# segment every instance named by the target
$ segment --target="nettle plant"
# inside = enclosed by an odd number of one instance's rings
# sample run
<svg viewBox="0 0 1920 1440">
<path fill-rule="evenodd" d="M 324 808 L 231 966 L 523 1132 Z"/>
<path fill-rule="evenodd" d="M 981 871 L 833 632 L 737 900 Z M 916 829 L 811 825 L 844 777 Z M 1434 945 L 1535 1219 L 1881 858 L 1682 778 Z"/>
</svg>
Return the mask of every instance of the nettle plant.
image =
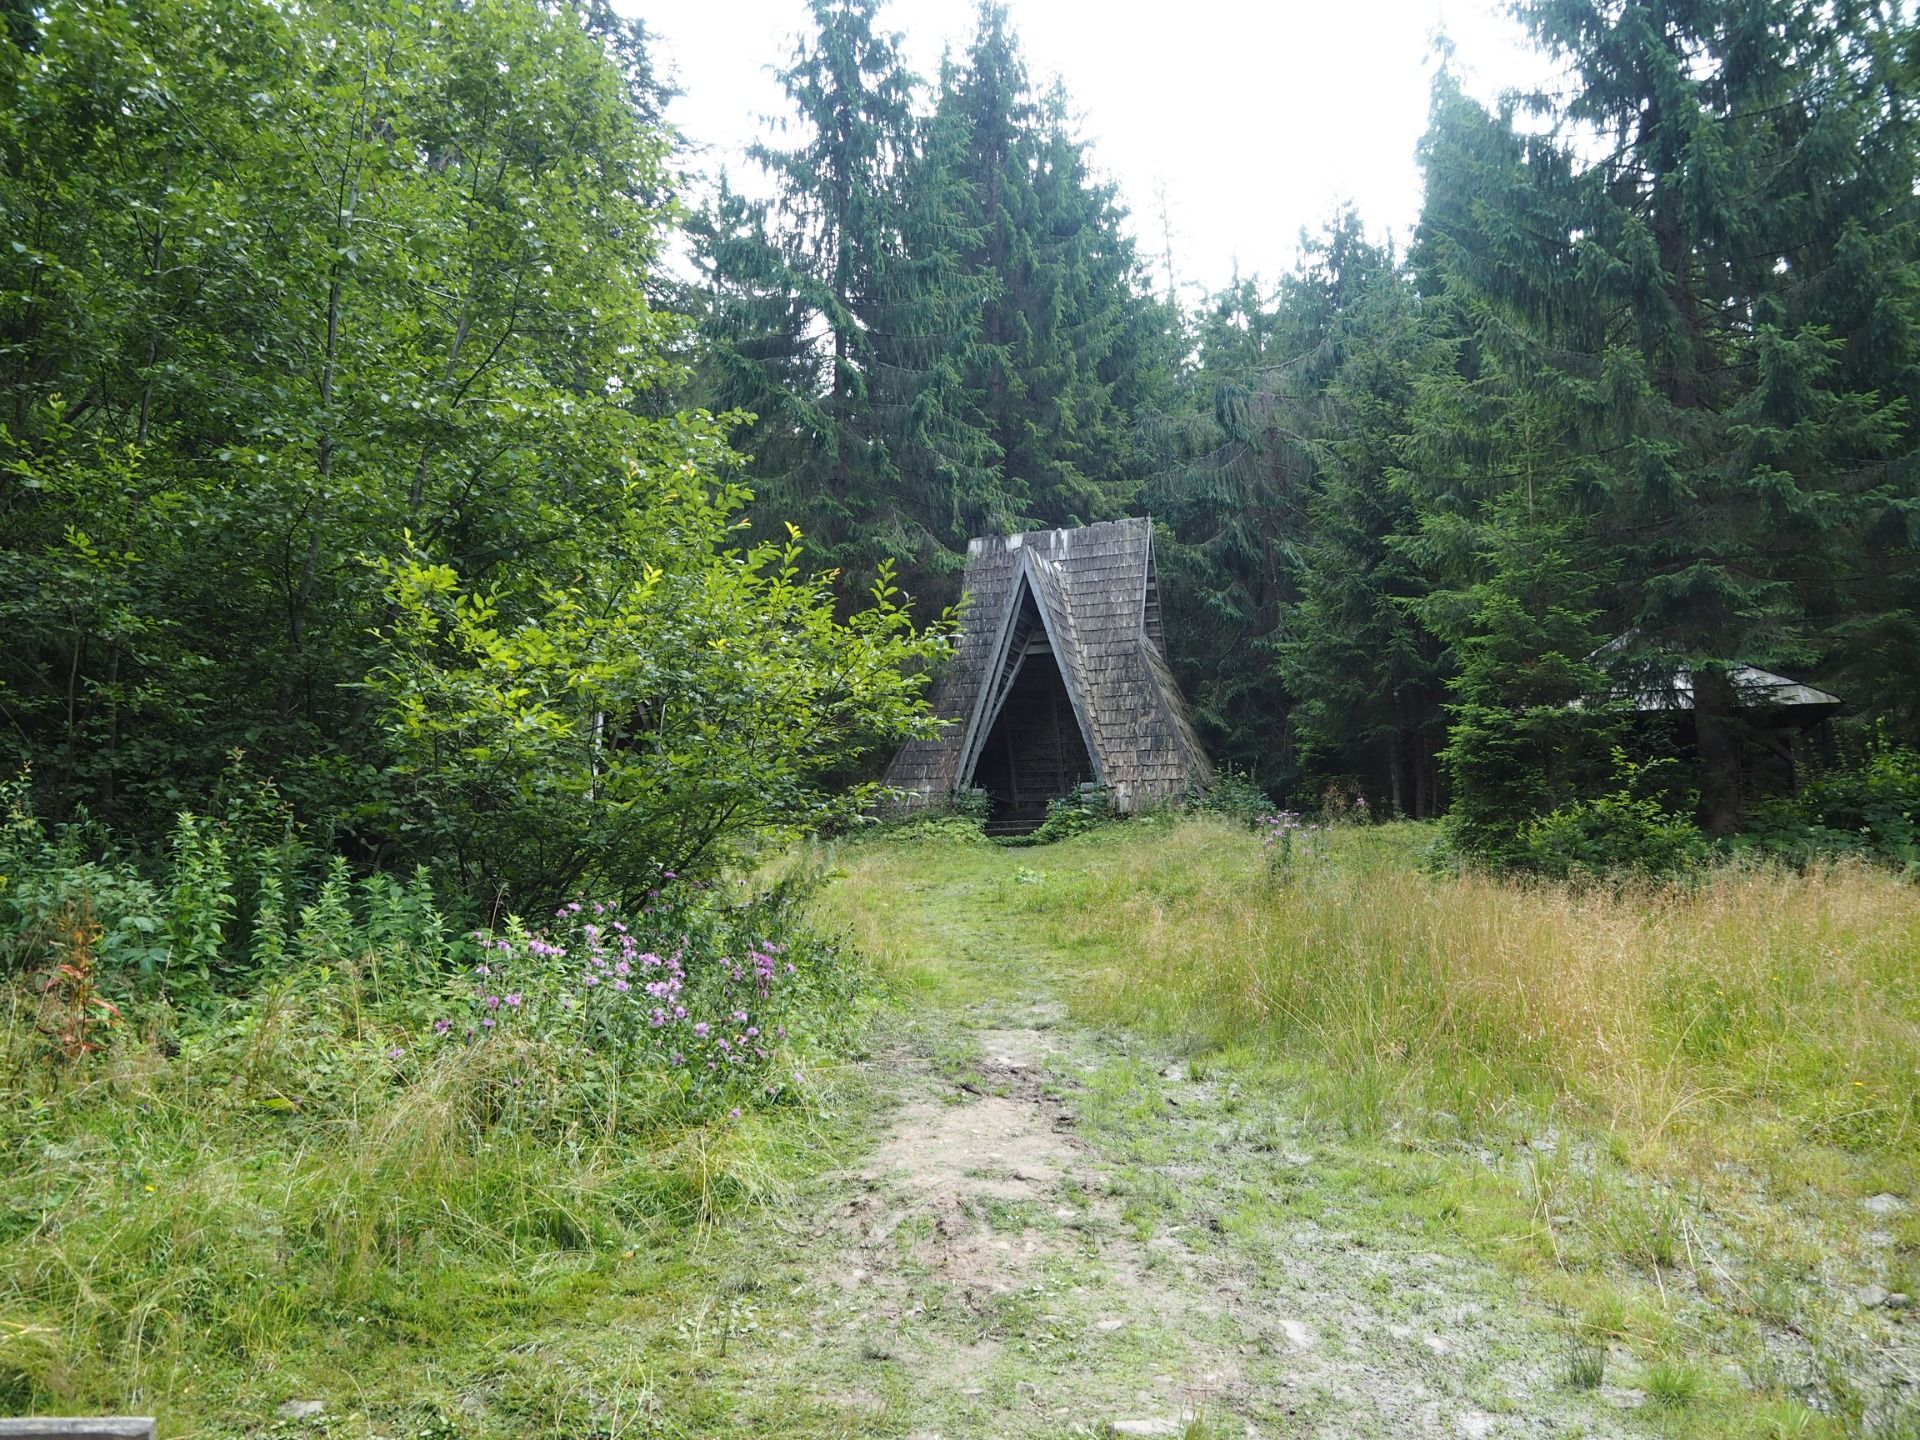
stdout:
<svg viewBox="0 0 1920 1440">
<path fill-rule="evenodd" d="M 777 894 L 732 907 L 721 902 L 710 885 L 667 874 L 636 914 L 611 901 L 576 899 L 562 906 L 537 930 L 511 919 L 502 929 L 473 932 L 480 957 L 454 995 L 459 1009 L 432 1022 L 440 1044 L 465 1046 L 533 1040 L 658 1071 L 702 1107 L 748 1099 L 777 1099 L 789 1090 L 791 1052 L 801 1037 L 789 1031 L 846 1011 L 850 997 L 825 995 L 842 981 L 833 948 L 794 926 L 786 898 Z"/>
</svg>

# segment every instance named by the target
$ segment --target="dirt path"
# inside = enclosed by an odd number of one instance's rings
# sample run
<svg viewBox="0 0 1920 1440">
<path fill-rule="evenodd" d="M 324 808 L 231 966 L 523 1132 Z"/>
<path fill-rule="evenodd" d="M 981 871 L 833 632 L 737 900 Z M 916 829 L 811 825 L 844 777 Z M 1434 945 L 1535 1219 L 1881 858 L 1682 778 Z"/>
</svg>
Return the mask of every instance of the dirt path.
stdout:
<svg viewBox="0 0 1920 1440">
<path fill-rule="evenodd" d="M 1490 1437 L 1636 1434 L 1634 1392 L 1568 1386 L 1569 1334 L 1488 1267 L 1422 1249 L 1415 1239 L 1367 1224 L 1352 1181 L 1311 1152 L 1280 1096 L 1248 1097 L 1130 1039 L 1075 1027 L 1033 966 L 1011 966 L 995 956 L 993 999 L 900 1017 L 868 1068 L 884 1099 L 878 1142 L 854 1167 L 828 1176 L 791 1230 L 794 1321 L 769 1340 L 761 1359 L 810 1417 L 803 1433 L 954 1439 L 1112 1435 Z M 952 965 L 1016 942 L 990 928 L 953 939 Z"/>
</svg>

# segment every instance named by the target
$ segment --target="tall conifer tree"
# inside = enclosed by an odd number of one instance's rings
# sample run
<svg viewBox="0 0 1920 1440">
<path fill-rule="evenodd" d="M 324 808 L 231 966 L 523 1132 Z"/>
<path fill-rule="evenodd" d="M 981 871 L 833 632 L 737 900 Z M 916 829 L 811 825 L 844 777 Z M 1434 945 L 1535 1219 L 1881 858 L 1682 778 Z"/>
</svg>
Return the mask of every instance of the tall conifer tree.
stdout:
<svg viewBox="0 0 1920 1440">
<path fill-rule="evenodd" d="M 877 29 L 878 0 L 812 0 L 812 27 L 779 77 L 793 108 L 794 144 L 756 146 L 752 156 L 776 181 L 772 202 L 750 203 L 725 186 L 708 222 L 702 254 L 709 292 L 707 331 L 717 350 L 707 364 L 709 398 L 717 407 L 755 412 L 758 426 L 748 437 L 763 524 L 798 523 L 821 562 L 848 570 L 852 590 L 879 560 L 901 562 L 913 579 L 945 567 L 969 528 L 992 510 L 990 448 L 970 418 L 960 381 L 978 289 L 961 274 L 956 255 L 967 234 L 955 226 L 951 143 L 914 115 L 915 78 L 905 69 L 896 38 Z"/>
<path fill-rule="evenodd" d="M 1319 776 L 1349 778 L 1399 813 L 1423 818 L 1436 814 L 1442 795 L 1437 757 L 1444 742 L 1447 649 L 1428 625 L 1423 608 L 1433 585 L 1413 537 L 1418 525 L 1415 494 L 1407 479 L 1407 433 L 1418 387 L 1447 352 L 1431 333 L 1410 280 L 1389 251 L 1365 242 L 1351 213 L 1333 230 L 1297 290 L 1324 292 L 1337 322 L 1320 365 L 1330 373 L 1317 420 L 1319 480 L 1309 498 L 1306 533 L 1299 551 L 1299 599 L 1279 648 L 1280 667 L 1291 694 L 1305 763 Z"/>
<path fill-rule="evenodd" d="M 1084 523 L 1123 514 L 1133 501 L 1139 472 L 1133 448 L 1132 414 L 1169 380 L 1174 357 L 1168 308 L 1151 296 L 1113 187 L 1094 176 L 1085 145 L 1074 132 L 1067 97 L 1059 87 L 1036 95 L 1001 3 L 982 4 L 976 36 L 963 62 L 946 70 L 937 114 L 967 140 L 959 155 L 966 229 L 974 236 L 965 258 L 968 270 L 986 286 L 968 384 L 999 461 L 1002 490 L 1031 521 L 1052 525 Z"/>
<path fill-rule="evenodd" d="M 1491 117 L 1442 83 L 1428 149 L 1428 235 L 1446 285 L 1474 305 L 1476 341 L 1528 396 L 1565 420 L 1557 442 L 1568 458 L 1573 490 L 1618 578 L 1603 598 L 1622 641 L 1617 653 L 1649 675 L 1691 669 L 1703 821 L 1717 833 L 1738 825 L 1743 806 L 1737 665 L 1800 666 L 1819 659 L 1833 616 L 1820 599 L 1832 576 L 1853 570 L 1863 526 L 1912 503 L 1905 459 L 1911 447 L 1913 116 L 1898 70 L 1906 41 L 1889 11 L 1861 3 L 1813 6 L 1782 0 L 1529 0 L 1519 11 L 1541 44 L 1569 68 L 1575 87 L 1565 103 L 1538 102 L 1553 128 L 1523 138 L 1509 113 Z M 1863 274 L 1874 276 L 1871 300 L 1857 289 Z"/>
</svg>

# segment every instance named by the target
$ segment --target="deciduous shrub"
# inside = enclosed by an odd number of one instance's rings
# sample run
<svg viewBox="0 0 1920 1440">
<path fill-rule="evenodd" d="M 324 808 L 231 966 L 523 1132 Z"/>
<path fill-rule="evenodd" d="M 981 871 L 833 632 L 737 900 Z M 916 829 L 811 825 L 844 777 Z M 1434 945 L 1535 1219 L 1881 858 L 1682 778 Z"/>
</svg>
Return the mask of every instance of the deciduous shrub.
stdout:
<svg viewBox="0 0 1920 1440">
<path fill-rule="evenodd" d="M 1218 772 L 1205 790 L 1190 791 L 1187 802 L 1191 808 L 1222 815 L 1255 828 L 1263 818 L 1275 811 L 1274 803 L 1267 793 L 1248 773 L 1229 768 Z"/>
<path fill-rule="evenodd" d="M 1049 801 L 1046 817 L 1039 827 L 1026 836 L 1016 837 L 1010 842 L 1025 845 L 1045 845 L 1086 833 L 1110 822 L 1115 818 L 1112 791 L 1105 786 L 1082 785 L 1068 795 Z"/>
<path fill-rule="evenodd" d="M 1756 806 L 1746 844 L 1799 864 L 1827 855 L 1855 854 L 1908 867 L 1920 867 L 1920 752 L 1897 746 L 1876 746 L 1860 765 L 1813 774 L 1796 795 Z"/>
<path fill-rule="evenodd" d="M 873 588 L 870 606 L 841 621 L 828 577 L 805 571 L 797 541 L 729 549 L 747 494 L 682 476 L 627 481 L 627 520 L 604 536 L 608 557 L 512 605 L 423 556 L 387 568 L 396 623 L 368 684 L 384 700 L 404 803 L 437 855 L 451 857 L 466 893 L 542 910 L 581 886 L 632 902 L 631 883 L 660 863 L 682 870 L 714 865 L 737 842 L 773 829 L 818 827 L 868 810 L 880 787 L 838 783 L 846 768 L 873 745 L 932 732 L 922 693 L 924 668 L 947 653 L 945 631 L 916 632 L 886 573 Z"/>
<path fill-rule="evenodd" d="M 1670 812 L 1658 800 L 1641 793 L 1666 763 L 1635 764 L 1616 748 L 1613 758 L 1619 787 L 1610 793 L 1565 805 L 1521 828 L 1517 856 L 1521 867 L 1557 878 L 1611 874 L 1673 875 L 1707 862 L 1715 852 L 1691 816 Z"/>
</svg>

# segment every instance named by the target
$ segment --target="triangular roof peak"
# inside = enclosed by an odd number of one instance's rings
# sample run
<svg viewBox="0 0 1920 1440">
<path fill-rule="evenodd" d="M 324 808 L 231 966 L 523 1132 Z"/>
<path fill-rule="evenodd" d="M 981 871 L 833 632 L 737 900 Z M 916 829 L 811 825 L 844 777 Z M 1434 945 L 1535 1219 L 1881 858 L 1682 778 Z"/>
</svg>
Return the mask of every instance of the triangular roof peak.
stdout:
<svg viewBox="0 0 1920 1440">
<path fill-rule="evenodd" d="M 1210 771 L 1162 651 L 1151 520 L 1131 518 L 1083 526 L 976 537 L 969 542 L 962 628 L 953 660 L 935 691 L 934 709 L 949 724 L 939 739 L 906 745 L 888 769 L 888 783 L 930 801 L 973 786 L 982 746 L 1003 712 L 1026 657 L 1041 652 L 1058 671 L 1096 777 L 1110 787 L 1123 810 L 1174 798 L 1209 781 Z M 1027 613 L 1039 622 L 1022 626 Z"/>
</svg>

